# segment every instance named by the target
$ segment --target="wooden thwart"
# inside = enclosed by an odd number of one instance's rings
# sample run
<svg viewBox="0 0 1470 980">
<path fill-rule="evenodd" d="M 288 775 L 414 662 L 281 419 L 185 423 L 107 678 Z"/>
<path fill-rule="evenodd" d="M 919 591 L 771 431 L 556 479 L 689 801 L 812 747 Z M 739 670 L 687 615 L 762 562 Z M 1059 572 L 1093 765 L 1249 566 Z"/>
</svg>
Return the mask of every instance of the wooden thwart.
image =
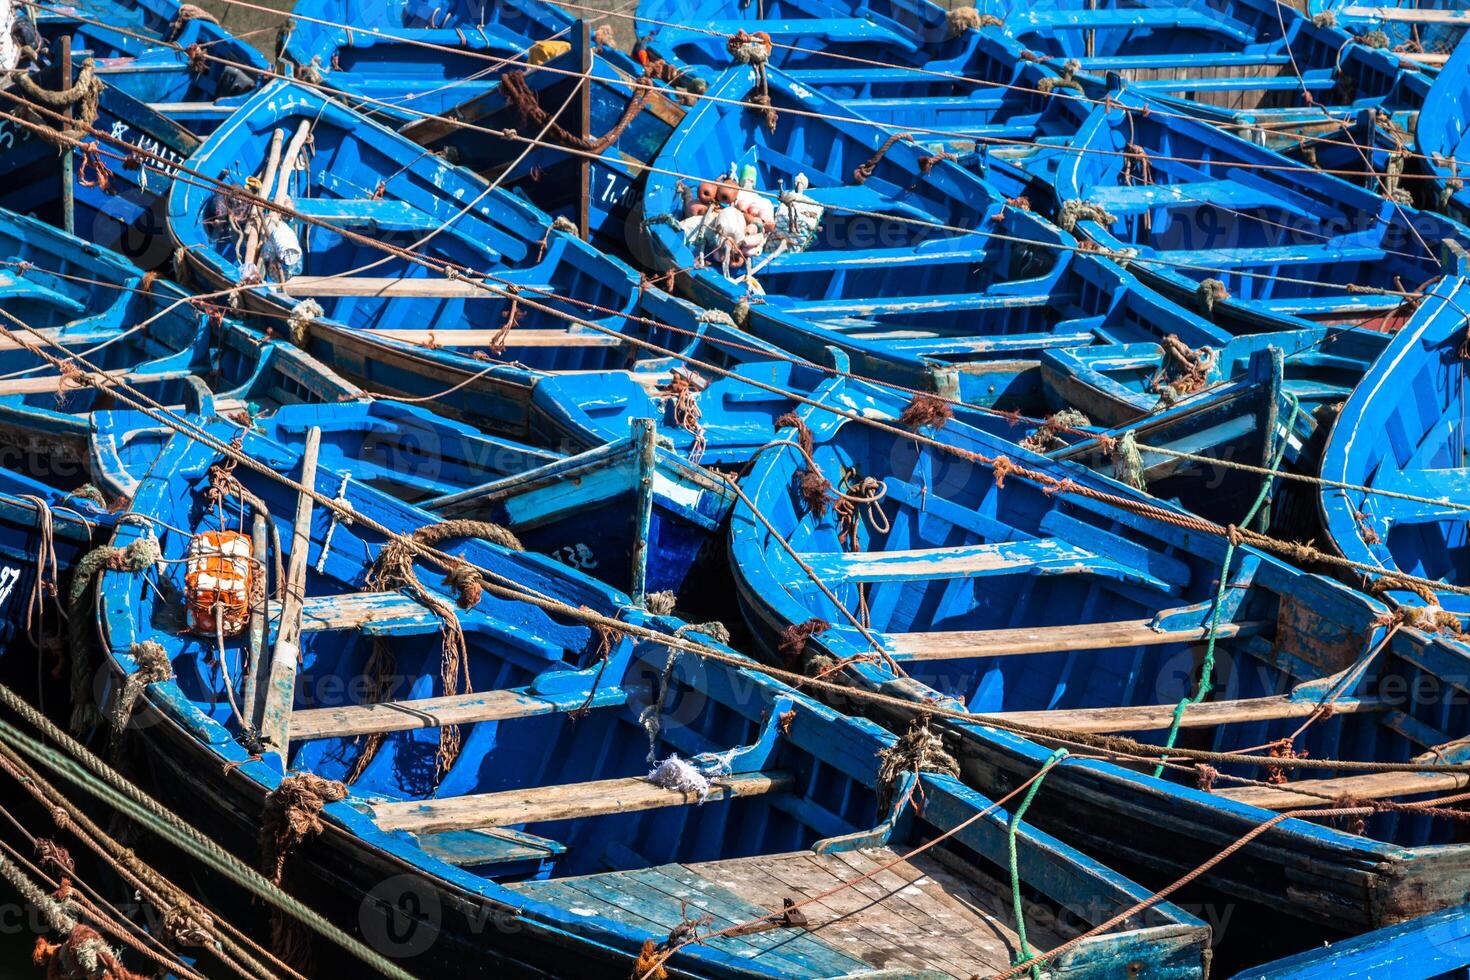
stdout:
<svg viewBox="0 0 1470 980">
<path fill-rule="evenodd" d="M 585 706 L 591 708 L 627 703 L 627 692 L 620 688 L 609 688 L 573 705 L 538 698 L 521 690 L 502 690 L 390 702 L 296 711 L 292 717 L 291 734 L 293 739 L 301 740 L 349 737 L 490 721 L 502 721 L 555 713 Z"/>
<path fill-rule="evenodd" d="M 373 806 L 373 815 L 380 829 L 426 833 L 527 824 L 654 809 L 698 802 L 698 798 L 659 786 L 641 778 L 623 778 L 506 791 L 444 799 L 384 803 Z M 782 772 L 757 772 L 720 777 L 712 786 L 706 802 L 771 793 L 789 789 L 793 781 L 790 774 Z"/>
<path fill-rule="evenodd" d="M 1303 779 L 1298 782 L 1276 786 L 1246 786 L 1215 790 L 1216 796 L 1277 811 L 1295 808 L 1333 805 L 1338 799 L 1369 800 L 1437 793 L 1457 792 L 1470 784 L 1470 773 L 1390 772 L 1327 779 Z"/>
<path fill-rule="evenodd" d="M 377 339 L 385 339 L 418 345 L 444 348 L 487 347 L 500 341 L 507 347 L 618 347 L 624 343 L 622 338 L 608 334 L 584 330 L 545 328 L 511 329 L 503 335 L 500 330 L 484 329 L 441 330 L 374 329 L 358 331 L 363 335 Z"/>
<path fill-rule="evenodd" d="M 1103 733 L 1166 730 L 1171 726 L 1176 704 L 1010 712 L 998 716 L 1008 721 L 1072 732 Z M 1283 696 L 1201 703 L 1188 707 L 1181 720 L 1181 728 L 1199 728 L 1236 723 L 1278 720 L 1308 717 L 1318 710 L 1319 703 L 1315 701 L 1298 701 Z M 1333 713 L 1338 714 L 1389 710 L 1388 703 L 1377 700 L 1340 699 L 1332 704 Z"/>
<path fill-rule="evenodd" d="M 1059 651 L 1080 651 L 1201 642 L 1206 638 L 1204 628 L 1159 631 L 1151 627 L 1148 619 L 1117 622 L 972 631 L 941 631 L 881 634 L 886 650 L 897 660 L 936 660 L 997 657 Z M 1268 624 L 1254 622 L 1242 623 L 1226 622 L 1219 625 L 1215 635 L 1223 639 L 1258 630 Z"/>
<path fill-rule="evenodd" d="M 483 287 L 466 279 L 373 277 L 351 275 L 295 276 L 278 287 L 290 297 L 350 297 L 373 296 L 421 298 L 502 299 L 500 289 Z"/>
</svg>

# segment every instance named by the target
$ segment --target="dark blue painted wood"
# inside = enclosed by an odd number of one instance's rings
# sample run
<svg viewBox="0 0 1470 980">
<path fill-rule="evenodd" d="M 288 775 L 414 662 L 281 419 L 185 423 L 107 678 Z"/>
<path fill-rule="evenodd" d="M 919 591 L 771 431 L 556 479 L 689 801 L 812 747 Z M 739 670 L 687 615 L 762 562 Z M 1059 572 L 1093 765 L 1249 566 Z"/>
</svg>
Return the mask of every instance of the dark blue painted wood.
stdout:
<svg viewBox="0 0 1470 980">
<path fill-rule="evenodd" d="M 1336 980 L 1386 978 L 1401 980 L 1462 979 L 1470 965 L 1470 908 L 1460 906 L 1371 932 L 1244 971 L 1236 975 L 1235 980 Z"/>
</svg>

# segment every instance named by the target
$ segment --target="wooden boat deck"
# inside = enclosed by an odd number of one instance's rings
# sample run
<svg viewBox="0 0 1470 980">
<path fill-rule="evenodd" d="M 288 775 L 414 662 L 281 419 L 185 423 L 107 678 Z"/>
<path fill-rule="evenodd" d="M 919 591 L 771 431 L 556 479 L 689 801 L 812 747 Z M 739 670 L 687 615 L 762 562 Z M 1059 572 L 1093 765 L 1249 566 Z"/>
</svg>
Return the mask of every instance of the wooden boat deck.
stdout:
<svg viewBox="0 0 1470 980">
<path fill-rule="evenodd" d="M 774 974 L 786 967 L 834 976 L 881 969 L 895 976 L 982 976 L 1008 969 L 1019 946 L 1010 911 L 1010 893 L 1002 882 L 961 876 L 930 852 L 877 873 L 899 855 L 888 848 L 819 853 L 806 851 L 515 884 L 508 887 L 527 896 L 576 908 L 589 908 L 662 936 L 687 918 L 712 917 L 700 934 L 742 924 L 783 908 L 783 900 L 802 901 L 825 893 L 872 871 L 875 876 L 801 907 L 806 923 L 710 940 L 707 944 L 733 954 L 760 958 Z M 1028 923 L 1028 938 L 1034 948 L 1052 948 L 1064 939 L 1036 923 Z"/>
</svg>

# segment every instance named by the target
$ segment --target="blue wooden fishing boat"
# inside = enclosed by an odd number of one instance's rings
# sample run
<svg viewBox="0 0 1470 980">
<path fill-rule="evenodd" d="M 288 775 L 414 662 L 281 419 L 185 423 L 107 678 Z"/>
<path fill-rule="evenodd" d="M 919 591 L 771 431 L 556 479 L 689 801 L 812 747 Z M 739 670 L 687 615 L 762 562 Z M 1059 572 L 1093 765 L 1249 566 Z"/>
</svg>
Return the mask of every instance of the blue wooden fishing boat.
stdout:
<svg viewBox="0 0 1470 980">
<path fill-rule="evenodd" d="M 115 520 L 94 488 L 84 493 L 69 493 L 6 468 L 0 468 L 0 679 L 45 711 L 64 717 L 77 678 L 85 695 L 93 675 L 87 669 L 75 674 L 69 669 L 72 652 L 83 644 L 66 642 L 69 631 L 83 622 L 92 627 L 88 610 L 73 599 L 78 563 L 87 552 L 110 537 Z"/>
<path fill-rule="evenodd" d="M 283 446 L 300 449 L 312 427 L 321 431 L 320 458 L 324 466 L 351 479 L 411 502 L 429 501 L 559 462 L 560 454 L 484 434 L 466 424 L 439 417 L 417 405 L 364 398 L 358 401 L 305 403 L 283 407 L 263 418 L 252 418 L 253 428 Z"/>
<path fill-rule="evenodd" d="M 759 10 L 733 1 L 701 5 L 694 19 L 667 0 L 645 0 L 638 9 L 647 22 L 643 43 L 681 67 L 707 74 L 731 64 L 728 38 L 740 30 L 775 42 L 768 59 L 802 83 L 851 100 L 848 104 L 877 121 L 922 129 L 921 139 L 977 140 L 1001 149 L 1056 139 L 1044 124 L 1047 92 L 1101 101 L 1107 94 L 1105 74 L 1116 71 L 1173 110 L 1243 132 L 1279 150 L 1298 152 L 1325 168 L 1383 172 L 1396 150 L 1400 166 L 1409 130 L 1429 83 L 1402 55 L 1373 50 L 1324 22 L 1313 22 L 1289 7 L 1278 13 L 1272 0 L 1208 3 L 1001 3 L 950 11 L 923 0 L 874 5 L 845 2 L 785 3 Z M 1344 120 L 1355 127 L 1349 138 L 1341 133 Z"/>
<path fill-rule="evenodd" d="M 1073 240 L 951 161 L 897 135 L 890 139 L 832 98 L 811 91 L 772 68 L 760 73 L 740 67 L 724 74 L 674 132 L 648 177 L 644 203 L 646 239 L 655 267 L 674 273 L 680 288 L 702 305 L 735 310 L 747 331 L 815 361 L 829 345 L 845 349 L 864 374 L 912 387 L 936 390 L 974 405 L 1030 408 L 1039 402 L 1041 389 L 1036 359 L 1041 350 L 1177 332 L 1204 344 L 1209 327 L 1152 299 L 1127 293 L 1128 276 L 1074 253 Z M 761 112 L 745 107 L 746 96 L 767 92 L 777 116 L 772 130 Z"/>
<path fill-rule="evenodd" d="M 1135 89 L 1183 115 L 1208 119 L 1281 151 L 1293 151 L 1326 169 L 1384 174 L 1395 151 L 1402 166 L 1407 133 L 1428 89 L 1428 79 L 1403 55 L 1373 49 L 1323 20 L 1305 17 L 1297 9 L 1268 0 L 1222 0 L 1201 4 L 1169 2 L 1142 6 L 1119 2 L 1092 4 L 1056 0 L 1040 4 L 1010 4 L 1004 16 L 1004 30 L 1063 77 L 1079 93 L 1097 99 L 1107 96 L 1106 74 L 1117 73 Z"/>
<path fill-rule="evenodd" d="M 1179 759 L 1165 779 L 1105 758 L 1138 753 L 1116 743 L 1101 748 L 1103 759 L 1062 763 L 1047 777 L 1061 790 L 1037 819 L 1079 845 L 1138 863 L 1160 884 L 1202 863 L 1279 811 L 1357 800 L 1410 800 L 1470 786 L 1470 774 L 1461 769 L 1470 708 L 1445 692 L 1467 683 L 1464 645 L 1403 628 L 1387 633 L 1383 606 L 1372 598 L 1201 529 L 1200 523 L 1078 466 L 1052 461 L 954 421 L 916 432 L 939 442 L 918 442 L 889 416 L 846 422 L 811 444 L 812 462 L 791 445 L 763 454 L 742 484 L 755 509 L 738 502 L 732 515 L 731 554 L 742 607 L 762 657 L 897 697 L 973 712 L 975 721 L 944 721 L 959 742 L 966 777 L 984 793 L 1017 786 L 1060 739 L 1122 734 L 1182 751 L 1258 752 L 1257 762 Z M 1375 927 L 1462 902 L 1465 849 L 1455 823 L 1409 812 L 1365 813 L 1361 829 L 1325 818 L 1289 817 L 1200 878 L 1201 887 L 1338 931 Z M 1290 760 L 1304 752 L 1315 760 L 1421 764 L 1423 771 L 1363 774 L 1331 768 L 1296 769 Z M 965 453 L 1006 461 L 992 469 Z M 1086 741 L 1072 751 L 1093 755 Z"/>
<path fill-rule="evenodd" d="M 729 37 L 742 31 L 771 41 L 767 60 L 793 82 L 836 99 L 847 108 L 876 123 L 910 132 L 916 140 L 952 151 L 974 148 L 978 142 L 1005 146 L 1049 139 L 1050 102 L 1046 91 L 1055 81 L 1053 73 L 1026 58 L 1022 48 L 999 31 L 968 29 L 965 18 L 951 19 L 929 0 L 855 5 L 842 2 L 767 3 L 763 11 L 738 3 L 700 3 L 694 12 L 664 0 L 643 0 L 638 11 L 647 21 L 639 46 L 674 66 L 702 90 L 733 63 Z"/>
<path fill-rule="evenodd" d="M 1463 273 L 1441 279 L 1346 402 L 1323 452 L 1322 478 L 1368 490 L 1322 487 L 1319 500 L 1328 536 L 1345 557 L 1383 571 L 1376 577 L 1381 586 L 1394 586 L 1394 573 L 1425 577 L 1459 589 L 1470 584 L 1466 538 L 1470 528 L 1465 427 L 1460 409 L 1465 393 L 1465 307 L 1470 290 Z M 1431 599 L 1441 607 L 1463 618 L 1470 614 L 1470 597 L 1441 589 Z M 1387 593 L 1401 603 L 1423 605 L 1429 599 L 1400 582 Z M 1363 578 L 1372 581 L 1374 574 L 1365 570 Z M 1403 494 L 1415 499 L 1404 499 L 1386 494 Z"/>
<path fill-rule="evenodd" d="M 1449 218 L 1415 209 L 1310 168 L 1295 167 L 1278 154 L 1200 122 L 1145 110 L 1142 99 L 1120 83 L 1109 104 L 1093 109 L 1068 148 L 1034 156 L 1023 164 L 1034 176 L 1028 188 L 1034 203 L 1050 198 L 1048 207 L 1063 225 L 1127 261 L 1130 271 L 1183 304 L 1199 310 L 1233 334 L 1327 325 L 1351 326 L 1392 331 L 1408 318 L 1406 299 L 1417 286 L 1439 275 L 1447 243 L 1464 243 L 1470 232 Z"/>
<path fill-rule="evenodd" d="M 55 68 L 34 73 L 17 73 L 0 86 L 0 110 L 11 116 L 28 108 L 39 130 L 14 119 L 0 119 L 0 143 L 7 149 L 0 157 L 0 207 L 37 216 L 58 227 L 67 227 L 64 186 L 69 181 L 73 196 L 71 227 L 82 239 L 122 253 L 148 270 L 159 268 L 170 260 L 174 248 L 166 230 L 165 199 L 175 175 L 174 164 L 181 163 L 197 148 L 198 138 L 180 124 L 163 116 L 101 75 L 96 118 L 89 124 L 96 134 L 85 141 L 86 150 L 70 149 L 70 171 L 63 170 L 63 157 L 47 131 L 69 128 L 53 109 L 38 101 L 62 86 Z"/>
<path fill-rule="evenodd" d="M 1388 48 L 1401 57 L 1411 60 L 1427 72 L 1441 70 L 1470 25 L 1470 12 L 1462 0 L 1416 0 L 1412 2 L 1362 3 L 1357 0 L 1308 0 L 1307 10 L 1315 20 L 1323 20 L 1343 28 L 1363 39 L 1364 43 Z"/>
<path fill-rule="evenodd" d="M 1077 408 L 1101 425 L 1120 426 L 1157 412 L 1189 396 L 1243 375 L 1252 357 L 1271 348 L 1281 351 L 1283 362 L 1282 392 L 1300 405 L 1299 434 L 1309 438 L 1321 411 L 1345 400 L 1390 341 L 1386 333 L 1328 327 L 1310 327 L 1299 330 L 1228 337 L 1218 349 L 1186 349 L 1182 342 L 1099 345 L 1087 348 L 1045 351 L 1040 361 L 1050 397 L 1061 406 Z"/>
<path fill-rule="evenodd" d="M 197 273 L 215 288 L 233 288 L 257 274 L 262 284 L 239 293 L 246 308 L 279 320 L 295 314 L 293 330 L 305 349 L 372 392 L 434 400 L 436 408 L 503 435 L 525 438 L 530 384 L 543 371 L 604 371 L 625 366 L 640 353 L 625 337 L 655 331 L 628 317 L 639 303 L 639 276 L 527 203 L 365 118 L 294 83 L 278 82 L 261 91 L 204 142 L 189 165 L 236 188 L 258 178 L 264 194 L 289 205 L 289 216 L 259 214 L 228 191 L 178 183 L 170 197 L 169 226 Z M 308 135 L 314 148 L 308 163 L 297 167 Z M 403 255 L 410 249 L 433 268 Z"/>
<path fill-rule="evenodd" d="M 627 255 L 641 201 L 645 170 L 683 116 L 682 95 L 665 83 L 681 80 L 653 63 L 646 66 L 613 47 L 593 43 L 580 23 L 569 32 L 567 50 L 538 65 L 509 64 L 495 76 L 509 79 L 435 116 L 420 118 L 402 127 L 402 134 L 466 167 L 517 190 L 547 213 L 569 220 L 606 251 Z M 515 129 L 520 139 L 505 139 L 505 129 Z M 539 136 L 542 146 L 526 142 Z"/>
<path fill-rule="evenodd" d="M 394 127 L 447 112 L 498 85 L 500 72 L 513 63 L 526 61 L 534 45 L 543 44 L 535 59 L 548 56 L 572 39 L 574 20 L 556 6 L 536 0 L 393 0 L 365 5 L 346 0 L 306 0 L 293 6 L 293 22 L 282 53 L 300 79 L 324 84 L 353 102 L 363 113 Z"/>
<path fill-rule="evenodd" d="M 550 555 L 644 602 L 649 593 L 670 592 L 677 596 L 697 562 L 715 563 L 715 541 L 722 545 L 726 519 L 736 494 L 722 478 L 694 465 L 669 448 L 658 445 L 658 422 L 653 419 L 636 420 L 630 434 L 600 447 L 495 481 L 424 501 L 423 508 L 446 519 L 465 518 L 488 520 L 511 529 L 528 548 Z"/>
<path fill-rule="evenodd" d="M 1233 980 L 1347 980 L 1353 978 L 1393 977 L 1397 980 L 1463 980 L 1470 965 L 1470 907 L 1460 906 L 1391 926 L 1244 971 L 1235 976 Z"/>
<path fill-rule="evenodd" d="M 89 413 L 114 406 L 117 386 L 123 382 L 166 407 L 198 406 L 205 396 L 218 412 L 250 418 L 296 401 L 337 402 L 363 394 L 291 344 L 269 340 L 222 316 L 220 309 L 192 303 L 186 292 L 139 269 L 121 257 L 25 216 L 0 211 L 0 253 L 8 256 L 0 273 L 0 310 L 5 317 L 0 345 L 0 441 L 10 466 L 59 487 L 74 487 L 94 476 L 88 472 Z M 39 345 L 49 354 L 71 362 L 66 373 L 28 348 Z"/>
<path fill-rule="evenodd" d="M 90 58 L 99 76 L 115 88 L 195 132 L 206 132 L 225 118 L 246 94 L 257 88 L 270 67 L 257 47 L 227 32 L 212 15 L 195 5 L 166 0 L 68 0 L 60 4 L 40 3 L 29 8 L 36 12 L 35 26 L 54 54 L 58 38 L 70 36 L 73 55 L 79 63 Z"/>
<path fill-rule="evenodd" d="M 1470 45 L 1460 45 L 1435 80 L 1415 125 L 1416 145 L 1424 167 L 1436 177 L 1433 205 L 1439 209 L 1463 219 L 1470 216 L 1470 192 L 1466 192 L 1463 172 L 1470 171 L 1470 140 L 1466 139 L 1467 118 L 1470 114 Z"/>
<path fill-rule="evenodd" d="M 276 858 L 294 892 L 352 920 L 416 974 L 499 966 L 549 974 L 626 971 L 639 955 L 681 977 L 960 975 L 995 973 L 1138 902 L 1146 893 L 1024 822 L 1014 821 L 1016 866 L 1027 906 L 1061 918 L 1028 913 L 1024 940 L 1014 931 L 1006 869 L 1009 814 L 934 765 L 910 764 L 892 737 L 746 667 L 734 651 L 628 605 L 627 598 L 542 557 L 509 551 L 358 484 L 345 490 L 353 522 L 340 521 L 279 480 L 284 474 L 330 497 L 341 478 L 314 465 L 313 438 L 300 456 L 247 433 L 241 450 L 277 478 L 237 464 L 221 483 L 219 454 L 185 434 L 171 440 L 146 475 L 114 543 L 123 547 L 154 532 L 165 562 L 142 573 L 106 573 L 100 589 L 107 654 L 121 678 L 148 669 L 138 700 L 113 706 L 149 722 L 135 734 L 186 816 L 250 847 L 286 782 L 324 792 L 327 832 Z M 1052 966 L 1077 976 L 1105 978 L 1135 962 L 1157 977 L 1202 978 L 1208 929 L 1167 901 L 1070 950 Z M 283 603 L 249 607 L 240 634 L 158 628 L 187 618 L 199 602 L 185 556 L 243 536 L 262 558 L 253 568 L 285 563 Z M 373 524 L 449 551 L 461 570 L 456 591 L 441 591 L 440 574 L 385 541 Z M 443 689 L 443 651 L 462 649 L 458 691 Z M 715 661 L 659 642 L 677 631 L 722 657 Z M 398 914 L 410 903 L 439 910 L 425 920 Z M 229 504 L 218 509 L 205 498 L 213 480 Z M 342 684 L 351 677 L 407 681 L 392 685 Z M 205 433 L 228 441 L 233 431 L 214 424 Z M 904 909 L 885 896 L 902 887 Z"/>
</svg>

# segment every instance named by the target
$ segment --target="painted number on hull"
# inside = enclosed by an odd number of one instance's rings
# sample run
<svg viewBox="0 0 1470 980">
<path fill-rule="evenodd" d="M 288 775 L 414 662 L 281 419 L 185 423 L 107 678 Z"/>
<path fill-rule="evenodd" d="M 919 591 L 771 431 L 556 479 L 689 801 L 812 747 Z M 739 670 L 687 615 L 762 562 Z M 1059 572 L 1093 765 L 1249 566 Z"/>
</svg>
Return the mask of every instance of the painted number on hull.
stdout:
<svg viewBox="0 0 1470 980">
<path fill-rule="evenodd" d="M 571 567 L 582 570 L 591 570 L 598 567 L 598 563 L 591 549 L 585 544 L 580 543 L 555 549 L 550 553 L 551 557 Z"/>
</svg>

